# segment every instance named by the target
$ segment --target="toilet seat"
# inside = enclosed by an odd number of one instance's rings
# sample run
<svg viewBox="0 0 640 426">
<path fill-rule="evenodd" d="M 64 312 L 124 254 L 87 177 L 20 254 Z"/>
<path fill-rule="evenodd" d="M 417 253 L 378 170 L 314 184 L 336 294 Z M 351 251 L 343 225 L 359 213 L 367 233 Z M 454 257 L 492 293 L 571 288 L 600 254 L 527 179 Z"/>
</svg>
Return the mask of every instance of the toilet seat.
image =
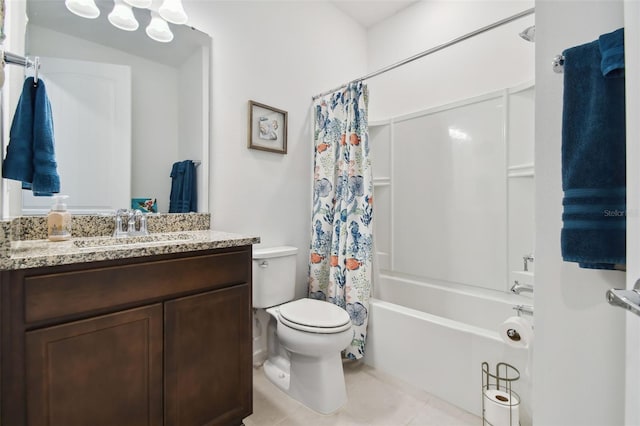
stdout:
<svg viewBox="0 0 640 426">
<path fill-rule="evenodd" d="M 339 307 L 330 303 L 318 300 L 305 298 L 290 302 L 280 306 L 278 310 L 278 317 L 283 324 L 294 329 L 307 332 L 325 334 L 338 333 L 347 330 L 351 327 L 351 321 L 348 313 Z"/>
</svg>

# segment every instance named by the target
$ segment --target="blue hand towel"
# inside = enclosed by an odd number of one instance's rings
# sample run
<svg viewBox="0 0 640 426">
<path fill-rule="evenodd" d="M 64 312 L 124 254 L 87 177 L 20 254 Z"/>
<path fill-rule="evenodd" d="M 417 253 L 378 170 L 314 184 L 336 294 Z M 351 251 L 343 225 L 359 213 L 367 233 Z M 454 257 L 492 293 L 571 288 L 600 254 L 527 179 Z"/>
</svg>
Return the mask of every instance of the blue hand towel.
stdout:
<svg viewBox="0 0 640 426">
<path fill-rule="evenodd" d="M 172 183 L 170 195 L 170 200 L 169 213 L 184 213 L 197 211 L 197 194 L 195 164 L 190 160 L 186 160 L 181 162 L 177 162 L 173 164 L 171 173 Z"/>
<path fill-rule="evenodd" d="M 565 261 L 578 262 L 580 267 L 598 269 L 613 269 L 626 263 L 626 161 L 625 122 L 624 38 L 623 28 L 611 33 L 600 36 L 599 40 L 565 50 L 562 143 L 562 173 L 564 196 L 563 226 L 561 234 L 562 257 Z"/>
<path fill-rule="evenodd" d="M 10 140 L 7 149 L 7 153 L 3 163 L 2 174 L 4 178 L 27 182 L 32 182 L 33 178 L 33 119 L 34 111 L 35 91 L 33 79 L 29 78 L 24 81 L 22 92 L 14 115 L 10 131 Z"/>
<path fill-rule="evenodd" d="M 55 145 L 53 120 L 51 107 L 44 82 L 40 79 L 37 84 L 34 109 L 34 126 L 33 130 L 34 154 L 34 172 L 32 184 L 32 189 L 35 195 L 49 195 L 60 192 L 60 179 L 57 170 L 57 164 L 55 158 Z"/>
<path fill-rule="evenodd" d="M 22 188 L 33 190 L 35 196 L 49 195 L 60 192 L 60 181 L 57 171 L 57 164 L 55 160 L 53 122 L 50 103 L 42 79 L 35 85 L 33 78 L 29 77 L 24 81 L 23 88 L 10 131 L 10 139 L 3 165 L 2 176 L 9 179 L 23 181 Z"/>
</svg>

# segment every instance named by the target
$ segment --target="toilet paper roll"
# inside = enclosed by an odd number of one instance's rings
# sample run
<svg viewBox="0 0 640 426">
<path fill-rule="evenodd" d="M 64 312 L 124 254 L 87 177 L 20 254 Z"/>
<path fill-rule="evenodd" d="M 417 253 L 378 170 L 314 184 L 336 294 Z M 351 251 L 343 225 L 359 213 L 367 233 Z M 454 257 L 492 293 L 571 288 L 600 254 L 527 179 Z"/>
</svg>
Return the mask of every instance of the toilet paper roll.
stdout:
<svg viewBox="0 0 640 426">
<path fill-rule="evenodd" d="M 533 339 L 533 327 L 531 323 L 528 319 L 521 317 L 510 317 L 500 325 L 500 335 L 504 342 L 513 347 L 524 348 L 528 348 Z"/>
<path fill-rule="evenodd" d="M 508 393 L 497 389 L 484 389 L 484 413 L 483 411 L 484 420 L 494 426 L 519 426 L 519 402 L 517 395 Z"/>
</svg>

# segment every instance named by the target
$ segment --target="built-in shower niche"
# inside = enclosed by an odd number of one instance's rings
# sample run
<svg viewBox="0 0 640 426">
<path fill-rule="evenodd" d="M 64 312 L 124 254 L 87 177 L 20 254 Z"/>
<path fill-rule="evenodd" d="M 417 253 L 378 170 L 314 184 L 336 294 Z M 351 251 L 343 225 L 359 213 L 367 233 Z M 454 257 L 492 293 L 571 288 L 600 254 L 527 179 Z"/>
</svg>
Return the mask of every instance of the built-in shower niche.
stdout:
<svg viewBox="0 0 640 426">
<path fill-rule="evenodd" d="M 379 269 L 385 273 L 427 280 L 431 282 L 467 285 L 505 292 L 512 286 L 512 271 L 523 271 L 523 257 L 534 253 L 534 85 L 529 83 L 409 114 L 370 123 L 369 134 L 371 142 L 375 192 L 375 242 Z"/>
</svg>

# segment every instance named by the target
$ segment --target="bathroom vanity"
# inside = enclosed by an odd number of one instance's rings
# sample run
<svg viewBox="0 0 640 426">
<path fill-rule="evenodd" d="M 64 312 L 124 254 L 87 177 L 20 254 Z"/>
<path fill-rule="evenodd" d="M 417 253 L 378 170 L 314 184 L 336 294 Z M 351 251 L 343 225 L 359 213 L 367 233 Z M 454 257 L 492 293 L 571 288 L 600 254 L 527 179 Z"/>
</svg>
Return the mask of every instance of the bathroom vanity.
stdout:
<svg viewBox="0 0 640 426">
<path fill-rule="evenodd" d="M 108 425 L 239 425 L 252 411 L 251 244 L 258 242 L 257 238 L 205 231 L 183 233 L 180 238 L 120 245 L 104 244 L 98 239 L 84 239 L 82 244 L 72 241 L 61 243 L 24 241 L 6 255 L 0 277 L 0 328 L 1 425 L 65 426 Z"/>
</svg>

